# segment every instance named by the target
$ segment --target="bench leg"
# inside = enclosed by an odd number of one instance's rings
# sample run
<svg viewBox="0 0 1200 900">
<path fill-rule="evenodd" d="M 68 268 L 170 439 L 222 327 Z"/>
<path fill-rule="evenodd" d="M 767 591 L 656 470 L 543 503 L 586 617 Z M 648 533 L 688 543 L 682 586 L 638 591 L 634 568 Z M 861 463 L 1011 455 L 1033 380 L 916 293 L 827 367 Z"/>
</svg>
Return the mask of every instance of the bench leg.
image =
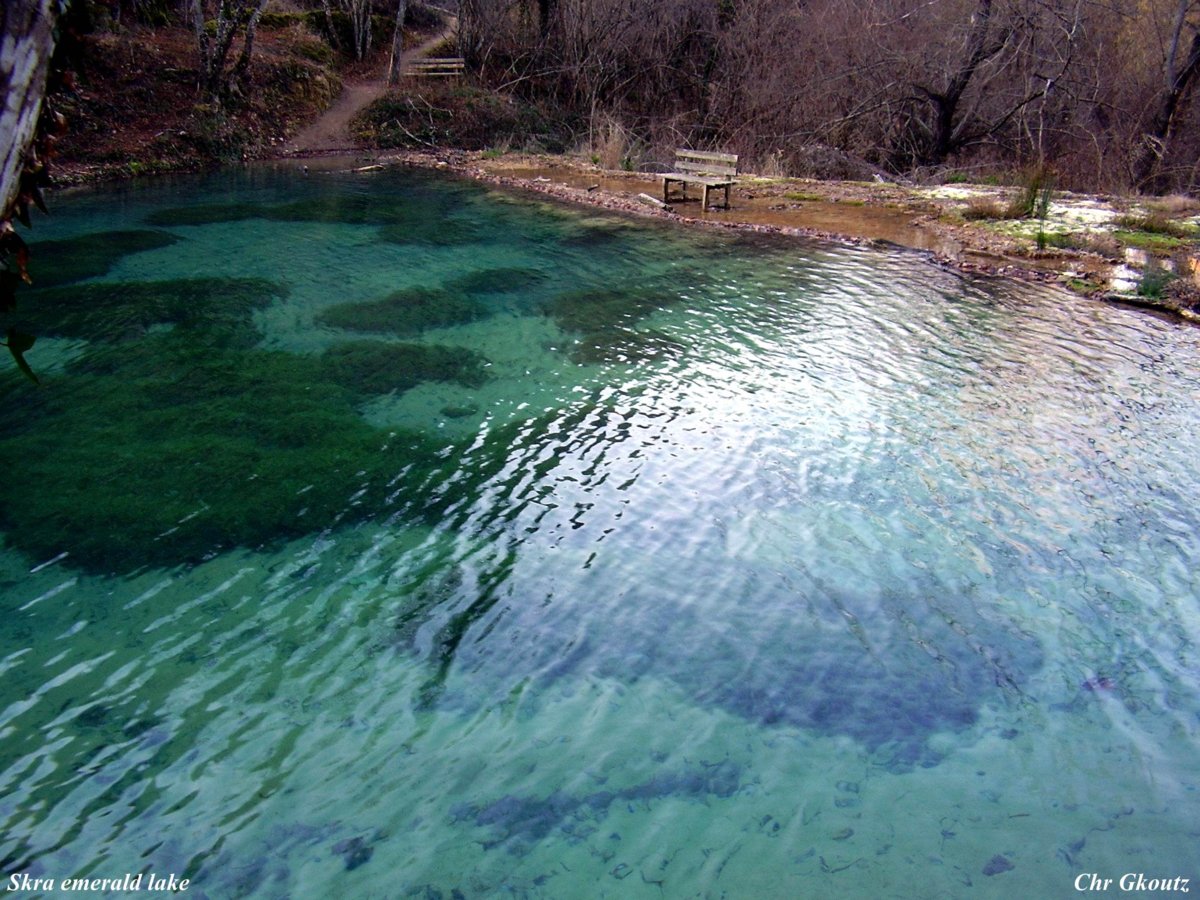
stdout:
<svg viewBox="0 0 1200 900">
<path fill-rule="evenodd" d="M 706 184 L 702 186 L 703 188 L 702 211 L 706 211 L 709 206 L 709 198 L 710 186 Z"/>
</svg>

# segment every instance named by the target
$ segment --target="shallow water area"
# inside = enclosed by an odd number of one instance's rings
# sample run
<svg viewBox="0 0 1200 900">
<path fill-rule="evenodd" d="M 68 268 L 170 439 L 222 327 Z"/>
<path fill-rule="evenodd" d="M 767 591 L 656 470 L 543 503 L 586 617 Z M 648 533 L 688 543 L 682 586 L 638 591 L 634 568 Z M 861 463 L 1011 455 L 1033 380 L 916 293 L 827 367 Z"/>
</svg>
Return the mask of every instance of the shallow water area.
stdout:
<svg viewBox="0 0 1200 900">
<path fill-rule="evenodd" d="M 175 873 L 200 897 L 950 897 L 1073 896 L 1079 875 L 1197 878 L 1199 749 L 1200 330 L 1039 287 L 956 277 L 912 254 L 703 233 L 607 216 L 413 171 L 325 172 L 273 167 L 73 193 L 36 225 L 33 264 L 61 267 L 22 299 L 42 388 L 3 373 L 0 672 L 0 875 L 50 879 L 93 877 Z M 55 261 L 69 241 L 99 234 L 85 268 Z"/>
</svg>

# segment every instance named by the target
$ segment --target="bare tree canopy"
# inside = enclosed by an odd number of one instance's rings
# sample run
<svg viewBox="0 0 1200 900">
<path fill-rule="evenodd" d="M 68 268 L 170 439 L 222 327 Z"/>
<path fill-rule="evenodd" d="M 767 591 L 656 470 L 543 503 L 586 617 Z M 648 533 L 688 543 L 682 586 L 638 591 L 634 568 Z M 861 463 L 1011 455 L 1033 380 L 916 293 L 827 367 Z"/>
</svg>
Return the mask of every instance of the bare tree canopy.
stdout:
<svg viewBox="0 0 1200 900">
<path fill-rule="evenodd" d="M 201 88 L 209 98 L 219 102 L 229 90 L 238 88 L 249 66 L 258 21 L 264 10 L 268 0 L 216 0 L 211 9 L 215 23 L 214 32 L 210 35 L 205 14 L 210 11 L 203 0 L 192 0 L 192 17 L 200 58 Z M 244 34 L 242 51 L 232 68 L 227 67 L 228 55 L 239 32 Z"/>
<path fill-rule="evenodd" d="M 1138 185 L 1159 191 L 1200 188 L 1200 119 L 1194 83 L 1200 79 L 1200 0 L 1142 0 L 1128 4 L 1103 0 L 461 0 L 461 49 L 492 83 L 561 102 L 596 123 L 615 121 L 647 146 L 702 145 L 740 152 L 747 160 L 803 174 L 812 158 L 856 160 L 857 164 L 901 173 L 947 166 L 1017 168 L 1047 164 L 1059 171 L 1062 185 L 1116 190 Z"/>
</svg>

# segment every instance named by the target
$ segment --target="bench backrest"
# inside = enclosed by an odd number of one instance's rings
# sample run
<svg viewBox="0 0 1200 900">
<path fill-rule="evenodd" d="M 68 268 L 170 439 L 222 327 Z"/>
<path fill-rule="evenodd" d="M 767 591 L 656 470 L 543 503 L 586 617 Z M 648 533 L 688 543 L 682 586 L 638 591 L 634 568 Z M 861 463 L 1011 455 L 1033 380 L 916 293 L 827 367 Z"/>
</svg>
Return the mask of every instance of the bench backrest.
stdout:
<svg viewBox="0 0 1200 900">
<path fill-rule="evenodd" d="M 738 155 L 680 149 L 676 151 L 675 167 L 679 171 L 700 174 L 727 176 L 733 176 L 737 174 Z"/>
<path fill-rule="evenodd" d="M 411 61 L 405 65 L 404 74 L 411 76 L 438 76 L 445 75 L 449 76 L 465 74 L 465 62 L 462 58 L 456 57 L 454 58 L 426 58 Z"/>
</svg>

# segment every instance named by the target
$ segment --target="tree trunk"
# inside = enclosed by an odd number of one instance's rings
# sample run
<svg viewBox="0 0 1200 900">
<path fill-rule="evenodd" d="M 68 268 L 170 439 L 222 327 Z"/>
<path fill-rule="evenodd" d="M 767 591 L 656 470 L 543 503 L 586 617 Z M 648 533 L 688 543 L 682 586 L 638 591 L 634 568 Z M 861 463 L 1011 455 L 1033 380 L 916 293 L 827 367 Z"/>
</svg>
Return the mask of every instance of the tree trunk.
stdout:
<svg viewBox="0 0 1200 900">
<path fill-rule="evenodd" d="M 397 13 L 387 80 L 388 85 L 393 85 L 398 81 L 402 68 L 403 44 L 403 23 L 405 18 L 407 6 L 407 0 L 397 0 Z"/>
<path fill-rule="evenodd" d="M 362 61 L 368 54 L 371 42 L 371 0 L 344 0 L 351 22 L 355 56 L 357 60 Z"/>
<path fill-rule="evenodd" d="M 1161 99 L 1150 120 L 1148 128 L 1142 133 L 1140 144 L 1133 161 L 1131 174 L 1135 187 L 1159 192 L 1166 188 L 1159 166 L 1167 153 L 1179 110 L 1200 73 L 1200 30 L 1194 31 L 1187 55 L 1180 64 L 1178 57 L 1184 38 L 1187 13 L 1191 4 L 1190 0 L 1180 0 L 1173 26 L 1168 52 L 1164 64 L 1165 86 Z"/>
<path fill-rule="evenodd" d="M 58 0 L 4 0 L 0 10 L 0 86 L 3 90 L 4 99 L 0 114 L 0 213 L 6 217 L 18 190 L 20 174 L 35 133 L 54 44 L 54 24 L 59 8 Z"/>
<path fill-rule="evenodd" d="M 232 72 L 231 80 L 240 90 L 243 86 L 248 70 L 252 55 L 253 45 L 258 22 L 269 0 L 258 0 L 256 5 L 246 25 L 246 31 L 242 50 Z"/>
<path fill-rule="evenodd" d="M 539 26 L 539 36 L 544 40 L 548 38 L 551 26 L 552 18 L 557 5 L 557 0 L 538 0 Z"/>
<path fill-rule="evenodd" d="M 923 161 L 928 164 L 941 164 L 959 147 L 965 123 L 957 119 L 959 106 L 966 91 L 980 66 L 1001 50 L 1004 43 L 991 29 L 992 0 L 980 0 L 971 20 L 965 56 L 956 71 L 949 73 L 943 90 L 917 87 L 934 108 L 934 120 L 931 125 L 930 143 Z"/>
<path fill-rule="evenodd" d="M 340 50 L 340 41 L 337 34 L 337 29 L 334 22 L 330 0 L 322 0 L 322 7 L 328 33 L 330 45 L 336 50 Z"/>
</svg>

